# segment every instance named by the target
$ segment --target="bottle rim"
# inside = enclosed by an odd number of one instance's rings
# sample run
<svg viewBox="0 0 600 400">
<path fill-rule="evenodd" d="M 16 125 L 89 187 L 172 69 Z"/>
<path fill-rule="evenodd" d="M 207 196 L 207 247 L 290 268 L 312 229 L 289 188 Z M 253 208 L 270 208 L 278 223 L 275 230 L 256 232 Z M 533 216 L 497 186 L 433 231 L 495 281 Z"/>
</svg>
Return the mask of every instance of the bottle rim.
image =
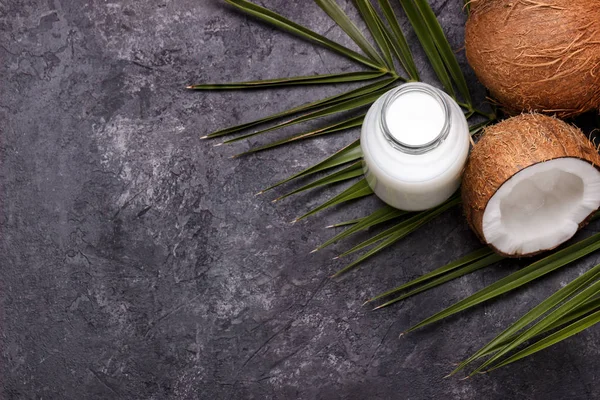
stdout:
<svg viewBox="0 0 600 400">
<path fill-rule="evenodd" d="M 380 122 L 384 136 L 389 143 L 396 149 L 409 154 L 422 154 L 430 151 L 434 149 L 444 142 L 450 132 L 451 118 L 451 114 L 450 107 L 447 100 L 441 95 L 437 89 L 427 84 L 421 83 L 407 83 L 396 88 L 390 91 L 382 107 Z M 387 115 L 392 104 L 401 96 L 414 91 L 425 93 L 437 101 L 442 109 L 444 117 L 444 124 L 438 134 L 431 141 L 421 144 L 413 145 L 403 142 L 397 138 L 391 133 L 387 123 Z"/>
</svg>

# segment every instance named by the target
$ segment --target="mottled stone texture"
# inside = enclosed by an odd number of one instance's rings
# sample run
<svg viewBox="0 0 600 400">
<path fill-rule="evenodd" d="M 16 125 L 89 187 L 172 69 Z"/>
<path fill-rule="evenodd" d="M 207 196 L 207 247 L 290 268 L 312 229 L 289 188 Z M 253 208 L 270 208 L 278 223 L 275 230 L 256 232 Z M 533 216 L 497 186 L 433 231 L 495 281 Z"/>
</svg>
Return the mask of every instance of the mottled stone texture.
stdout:
<svg viewBox="0 0 600 400">
<path fill-rule="evenodd" d="M 378 204 L 374 198 L 290 226 L 290 220 L 331 194 L 322 190 L 272 205 L 272 194 L 256 198 L 253 193 L 321 158 L 355 138 L 357 130 L 235 160 L 228 157 L 263 140 L 215 148 L 198 137 L 217 129 L 342 90 L 334 87 L 246 92 L 192 93 L 184 85 L 204 81 L 225 81 L 356 70 L 356 64 L 250 19 L 215 0 L 81 1 L 69 0 L 1 0 L 0 5 L 0 152 L 1 322 L 0 326 L 2 399 L 14 399 L 589 399 L 598 398 L 598 329 L 592 329 L 549 350 L 493 374 L 466 380 L 442 379 L 454 363 L 469 355 L 522 313 L 598 260 L 596 255 L 513 294 L 399 339 L 400 331 L 524 264 L 510 260 L 379 312 L 360 307 L 366 298 L 443 264 L 479 246 L 458 210 L 450 212 L 339 280 L 327 277 L 344 264 L 330 259 L 357 238 L 309 256 L 308 252 L 334 232 L 323 229 L 326 224 L 366 214 Z M 264 0 L 260 2 L 349 46 L 348 38 L 310 1 Z M 462 1 L 433 1 L 433 6 L 456 49 L 462 46 L 463 24 Z M 484 94 L 463 61 L 472 88 L 481 99 Z M 424 55 L 416 50 L 419 66 L 431 83 Z"/>
</svg>

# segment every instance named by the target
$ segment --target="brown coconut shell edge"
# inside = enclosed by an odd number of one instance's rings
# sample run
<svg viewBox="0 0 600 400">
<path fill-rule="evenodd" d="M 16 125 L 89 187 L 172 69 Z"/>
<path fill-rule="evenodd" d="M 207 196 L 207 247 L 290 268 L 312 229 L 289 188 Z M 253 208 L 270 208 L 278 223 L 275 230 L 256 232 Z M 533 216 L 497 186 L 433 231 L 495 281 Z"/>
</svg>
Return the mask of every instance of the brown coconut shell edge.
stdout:
<svg viewBox="0 0 600 400">
<path fill-rule="evenodd" d="M 483 215 L 489 201 L 501 186 L 522 170 L 543 162 L 561 158 L 575 158 L 588 162 L 600 171 L 600 156 L 595 146 L 588 140 L 580 129 L 556 118 L 535 113 L 529 113 L 509 118 L 495 125 L 486 128 L 481 138 L 472 150 L 464 172 L 461 189 L 464 213 L 469 225 L 481 241 L 503 256 L 516 258 L 535 255 L 552 249 L 545 249 L 534 253 L 522 254 L 505 254 L 486 241 L 482 229 Z M 579 224 L 579 229 L 588 223 L 595 211 L 593 212 Z"/>
</svg>

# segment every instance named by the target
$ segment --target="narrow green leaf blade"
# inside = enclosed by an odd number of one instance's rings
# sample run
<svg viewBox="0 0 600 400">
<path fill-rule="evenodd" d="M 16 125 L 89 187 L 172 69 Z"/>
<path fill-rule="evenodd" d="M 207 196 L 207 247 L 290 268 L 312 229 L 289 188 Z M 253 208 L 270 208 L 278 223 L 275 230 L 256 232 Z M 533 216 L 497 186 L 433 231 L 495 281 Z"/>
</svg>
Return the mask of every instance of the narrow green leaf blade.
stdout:
<svg viewBox="0 0 600 400">
<path fill-rule="evenodd" d="M 341 258 L 358 251 L 363 249 L 388 238 L 394 235 L 399 231 L 421 220 L 428 212 L 421 212 L 407 219 L 406 219 L 391 227 L 354 246 L 350 249 L 340 254 L 337 258 Z"/>
<path fill-rule="evenodd" d="M 454 89 L 451 81 L 443 61 L 427 27 L 427 25 L 422 16 L 413 2 L 413 0 L 399 0 L 423 48 L 438 78 L 444 87 L 447 93 L 453 97 L 455 97 Z"/>
<path fill-rule="evenodd" d="M 595 295 L 600 291 L 600 281 L 596 281 L 589 286 L 566 301 L 559 306 L 534 325 L 527 329 L 511 342 L 498 351 L 490 358 L 471 373 L 474 374 L 484 370 L 488 366 L 493 364 L 522 344 L 533 338 L 539 334 L 549 326 L 559 320 L 566 314 L 579 306 Z"/>
<path fill-rule="evenodd" d="M 469 364 L 475 360 L 493 351 L 497 350 L 500 343 L 505 343 L 506 339 L 512 337 L 519 331 L 546 313 L 560 303 L 600 276 L 600 264 L 580 276 L 536 306 L 487 344 L 471 356 L 466 360 L 459 364 L 457 368 L 451 373 L 454 374 L 465 368 Z"/>
<path fill-rule="evenodd" d="M 201 84 L 191 85 L 186 88 L 196 90 L 221 90 L 244 89 L 252 89 L 271 88 L 287 86 L 302 85 L 328 84 L 337 83 L 345 83 L 375 79 L 382 77 L 386 72 L 374 71 L 363 71 L 357 72 L 303 76 L 294 77 L 242 82 L 214 84 Z"/>
<path fill-rule="evenodd" d="M 537 261 L 522 269 L 506 277 L 466 298 L 422 321 L 407 330 L 409 332 L 447 317 L 508 292 L 566 265 L 582 257 L 595 251 L 600 248 L 600 233 L 599 233 L 565 248 Z"/>
<path fill-rule="evenodd" d="M 482 130 L 490 124 L 494 122 L 493 120 L 488 120 L 470 126 L 469 129 L 471 136 L 475 135 L 476 134 Z"/>
<path fill-rule="evenodd" d="M 557 328 L 561 326 L 572 322 L 580 319 L 590 313 L 596 311 L 600 309 L 600 298 L 593 298 L 588 300 L 581 305 L 566 314 L 554 323 L 548 326 L 541 334 L 548 332 Z"/>
<path fill-rule="evenodd" d="M 351 263 L 335 273 L 332 277 L 337 277 L 349 271 L 368 258 L 372 256 L 401 239 L 413 231 L 417 227 L 413 224 L 388 236 L 387 238 L 381 241 L 375 246 L 370 250 Z"/>
<path fill-rule="evenodd" d="M 358 177 L 363 175 L 362 163 L 359 161 L 351 165 L 312 182 L 277 198 L 273 201 L 279 201 L 290 196 L 304 191 L 322 186 L 345 181 L 354 178 Z"/>
<path fill-rule="evenodd" d="M 368 300 L 367 302 L 372 302 L 410 288 L 426 281 L 440 276 L 473 263 L 483 258 L 494 254 L 492 250 L 488 247 L 483 247 L 461 258 L 423 275 L 418 278 L 380 294 Z"/>
<path fill-rule="evenodd" d="M 294 222 L 300 220 L 316 213 L 323 210 L 341 203 L 360 198 L 373 194 L 372 189 L 371 189 L 364 178 L 353 185 L 331 199 L 322 204 L 303 215 L 295 219 Z"/>
<path fill-rule="evenodd" d="M 394 67 L 388 42 L 385 37 L 382 29 L 383 25 L 380 20 L 380 18 L 368 0 L 355 0 L 354 2 L 360 13 L 365 23 L 383 56 L 383 59 L 389 71 L 393 71 Z"/>
<path fill-rule="evenodd" d="M 487 256 L 463 267 L 446 274 L 442 275 L 411 291 L 393 299 L 375 308 L 376 309 L 383 308 L 402 300 L 438 286 L 442 284 L 491 265 L 505 258 L 497 254 L 491 254 Z"/>
<path fill-rule="evenodd" d="M 289 137 L 266 144 L 261 146 L 255 147 L 245 152 L 239 154 L 233 157 L 238 157 L 254 153 L 297 141 L 337 132 L 361 126 L 365 116 L 364 114 L 358 116 L 311 131 L 294 135 Z"/>
<path fill-rule="evenodd" d="M 540 334 L 544 334 L 564 325 L 581 319 L 588 314 L 595 311 L 600 310 L 600 298 L 595 298 L 586 301 L 582 305 L 577 307 L 563 316 L 561 318 L 544 329 Z M 484 353 L 481 354 L 478 358 L 482 357 L 495 352 L 515 339 L 517 335 L 516 333 L 499 342 Z"/>
<path fill-rule="evenodd" d="M 380 224 L 407 214 L 406 211 L 399 210 L 387 205 L 386 205 L 378 209 L 368 216 L 361 219 L 351 227 L 336 235 L 319 246 L 314 250 L 320 250 L 334 243 L 355 233 L 369 228 L 376 225 Z"/>
<path fill-rule="evenodd" d="M 204 138 L 213 138 L 231 134 L 265 123 L 302 112 L 312 111 L 320 107 L 331 106 L 353 98 L 362 96 L 377 90 L 387 87 L 397 80 L 396 78 L 387 78 L 368 85 L 320 100 L 302 105 L 297 107 L 253 121 L 224 129 L 208 135 Z"/>
<path fill-rule="evenodd" d="M 233 143 L 253 137 L 257 135 L 298 124 L 345 111 L 348 111 L 368 106 L 375 102 L 379 97 L 387 91 L 385 88 L 332 105 L 291 119 L 268 128 L 246 134 L 223 142 L 225 144 Z"/>
<path fill-rule="evenodd" d="M 441 213 L 447 209 L 460 203 L 460 197 L 455 195 L 441 205 L 433 209 L 420 212 L 405 220 L 404 220 L 397 224 L 359 244 L 339 255 L 338 258 L 344 257 L 350 254 L 372 245 L 380 241 L 385 240 L 391 236 L 394 236 L 398 231 L 402 231 L 413 226 L 418 227 L 425 222 Z"/>
<path fill-rule="evenodd" d="M 438 21 L 433 11 L 426 0 L 414 0 L 415 4 L 418 9 L 438 50 L 441 58 L 446 68 L 449 72 L 457 87 L 465 101 L 471 106 L 472 102 L 471 96 L 464 76 L 452 49 L 449 44 L 441 26 Z"/>
<path fill-rule="evenodd" d="M 260 192 L 263 193 L 274 188 L 291 181 L 292 180 L 310 175 L 332 168 L 357 160 L 362 158 L 362 152 L 358 139 L 335 153 L 314 165 L 303 170 L 283 180 L 282 180 Z"/>
<path fill-rule="evenodd" d="M 355 267 L 360 263 L 411 233 L 420 227 L 433 219 L 443 212 L 460 203 L 460 198 L 455 198 L 427 212 L 423 217 L 411 224 L 407 225 L 400 229 L 397 229 L 393 234 L 389 235 L 385 239 L 381 241 L 370 250 L 348 265 L 333 275 L 338 276 L 349 271 L 351 269 Z"/>
<path fill-rule="evenodd" d="M 334 228 L 350 226 L 360 222 L 361 218 L 357 219 L 345 221 L 327 226 L 326 228 Z"/>
<path fill-rule="evenodd" d="M 265 8 L 244 0 L 224 0 L 228 3 L 236 7 L 247 14 L 251 15 L 279 28 L 324 46 L 337 53 L 375 69 L 380 69 L 380 65 L 356 52 L 330 40 L 325 37 L 274 12 Z"/>
<path fill-rule="evenodd" d="M 544 338 L 522 350 L 498 364 L 488 370 L 488 372 L 507 365 L 523 358 L 531 355 L 570 337 L 600 322 L 600 311 L 597 311 L 589 315 L 568 325 L 560 330 Z"/>
<path fill-rule="evenodd" d="M 366 55 L 380 67 L 385 67 L 385 63 L 375 49 L 351 20 L 334 0 L 314 0 L 329 16 L 361 49 Z"/>
<path fill-rule="evenodd" d="M 392 48 L 401 64 L 412 80 L 416 81 L 420 80 L 419 73 L 414 61 L 412 53 L 389 1 L 390 0 L 379 0 L 380 6 L 393 33 L 393 40 L 391 40 Z"/>
<path fill-rule="evenodd" d="M 464 3 L 463 9 L 466 10 L 467 15 L 470 15 L 470 4 L 472 0 L 463 0 L 463 5 Z"/>
</svg>

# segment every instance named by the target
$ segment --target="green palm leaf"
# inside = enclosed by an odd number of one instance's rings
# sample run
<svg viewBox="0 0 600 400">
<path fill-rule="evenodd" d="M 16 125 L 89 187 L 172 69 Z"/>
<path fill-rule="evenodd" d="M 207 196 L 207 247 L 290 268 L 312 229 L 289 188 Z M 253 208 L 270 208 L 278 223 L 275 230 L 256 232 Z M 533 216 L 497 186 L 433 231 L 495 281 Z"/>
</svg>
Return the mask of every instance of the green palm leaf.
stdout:
<svg viewBox="0 0 600 400">
<path fill-rule="evenodd" d="M 265 8 L 244 0 L 224 0 L 228 3 L 236 7 L 247 14 L 254 16 L 270 24 L 306 39 L 315 42 L 355 61 L 357 61 L 369 67 L 380 70 L 382 64 L 369 59 L 356 52 L 336 43 L 317 33 L 305 27 L 293 22 L 278 14 Z"/>
<path fill-rule="evenodd" d="M 396 56 L 405 70 L 413 81 L 418 81 L 420 78 L 412 54 L 405 37 L 398 22 L 389 0 L 379 0 L 380 6 L 393 33 L 393 40 L 390 40 Z"/>
<path fill-rule="evenodd" d="M 361 49 L 365 54 L 381 68 L 385 68 L 385 62 L 370 43 L 356 26 L 334 0 L 314 0 L 329 16 Z"/>
<path fill-rule="evenodd" d="M 461 258 L 441 267 L 407 283 L 380 294 L 368 300 L 365 304 L 387 297 L 391 296 L 391 295 L 408 289 L 432 279 L 469 265 L 483 258 L 494 254 L 492 250 L 488 247 L 483 247 Z"/>
<path fill-rule="evenodd" d="M 333 206 L 352 200 L 361 198 L 372 194 L 373 192 L 369 185 L 364 178 L 359 181 L 350 187 L 326 202 L 314 208 L 308 212 L 292 221 L 293 222 L 303 219 L 318 212 Z"/>
<path fill-rule="evenodd" d="M 326 226 L 326 228 L 330 229 L 333 228 L 344 227 L 353 225 L 361 221 L 361 218 L 358 219 L 350 220 Z"/>
<path fill-rule="evenodd" d="M 245 89 L 257 89 L 299 85 L 329 84 L 336 83 L 345 83 L 369 80 L 379 78 L 386 74 L 385 72 L 375 71 L 362 71 L 358 72 L 304 76 L 253 81 L 215 84 L 201 84 L 191 85 L 187 87 L 188 89 L 199 90 L 222 90 Z"/>
<path fill-rule="evenodd" d="M 460 198 L 454 196 L 454 198 L 435 208 L 407 220 L 393 228 L 391 232 L 384 237 L 374 242 L 366 241 L 376 245 L 373 248 L 345 267 L 334 274 L 334 278 L 346 272 L 355 267 L 360 263 L 406 236 L 450 208 L 460 203 Z M 359 249 L 368 246 L 363 244 L 356 247 L 349 251 L 344 253 L 340 256 L 349 254 Z"/>
<path fill-rule="evenodd" d="M 449 95 L 455 97 L 453 86 L 443 61 L 438 51 L 435 43 L 422 16 L 412 0 L 399 0 L 418 38 L 425 53 L 428 58 L 435 73 Z"/>
<path fill-rule="evenodd" d="M 456 195 L 441 205 L 435 208 L 414 214 L 409 218 L 376 235 L 346 251 L 340 254 L 337 258 L 344 257 L 383 240 L 385 240 L 399 232 L 404 232 L 405 228 L 415 226 L 419 227 L 425 222 L 429 221 L 442 212 L 460 203 L 460 197 Z"/>
<path fill-rule="evenodd" d="M 333 96 L 297 107 L 253 121 L 217 131 L 202 138 L 213 138 L 235 133 L 255 126 L 299 113 L 313 110 L 320 107 L 331 106 L 353 98 L 359 97 L 377 90 L 387 87 L 399 79 L 397 78 L 387 78 L 371 84 Z"/>
<path fill-rule="evenodd" d="M 600 264 L 580 276 L 535 307 L 495 338 L 459 365 L 451 374 L 454 374 L 460 371 L 476 359 L 498 350 L 498 344 L 505 343 L 506 339 L 513 337 L 519 331 L 548 312 L 557 305 L 581 289 L 600 276 Z"/>
<path fill-rule="evenodd" d="M 353 226 L 345 230 L 317 247 L 313 252 L 320 250 L 332 244 L 357 232 L 367 229 L 371 227 L 405 215 L 407 212 L 393 208 L 393 207 L 387 205 L 378 209 L 367 217 L 362 218 L 352 225 Z"/>
<path fill-rule="evenodd" d="M 373 245 L 377 243 L 387 239 L 395 234 L 400 231 L 404 231 L 404 228 L 413 224 L 421 220 L 428 212 L 421 212 L 408 218 L 385 230 L 356 245 L 350 249 L 345 251 L 337 256 L 336 259 L 341 258 Z"/>
<path fill-rule="evenodd" d="M 433 40 L 443 62 L 456 84 L 458 89 L 470 108 L 472 107 L 472 101 L 466 81 L 455 56 L 433 11 L 426 0 L 413 0 L 422 17 L 428 29 L 429 35 Z"/>
<path fill-rule="evenodd" d="M 600 232 L 588 238 L 567 247 L 531 264 L 528 266 L 502 279 L 480 291 L 460 301 L 438 313 L 420 322 L 407 330 L 409 332 L 447 317 L 508 292 L 564 266 L 578 259 L 595 251 L 600 248 Z"/>
<path fill-rule="evenodd" d="M 312 182 L 277 198 L 272 202 L 276 202 L 298 193 L 325 185 L 342 182 L 350 179 L 358 177 L 363 175 L 362 161 L 358 161 L 351 165 Z"/>
<path fill-rule="evenodd" d="M 511 363 L 533 354 L 568 338 L 600 322 L 600 305 L 597 305 L 595 312 L 566 326 L 560 330 L 544 338 L 513 355 L 502 362 L 487 370 L 488 372 L 507 365 Z"/>
<path fill-rule="evenodd" d="M 470 13 L 470 2 L 471 4 L 472 0 L 463 0 L 464 7 L 463 5 L 463 7 L 467 14 L 468 16 Z"/>
<path fill-rule="evenodd" d="M 378 90 L 368 93 L 358 97 L 352 98 L 330 106 L 296 117 L 268 128 L 240 136 L 223 142 L 223 144 L 228 144 L 243 140 L 261 134 L 279 129 L 314 120 L 323 117 L 342 112 L 369 106 L 389 89 L 383 88 Z"/>
<path fill-rule="evenodd" d="M 481 131 L 487 126 L 491 124 L 494 121 L 488 120 L 473 125 L 469 127 L 470 132 L 471 136 L 474 136 L 475 135 Z"/>
<path fill-rule="evenodd" d="M 272 142 L 261 146 L 255 147 L 245 152 L 235 155 L 234 158 L 254 153 L 297 141 L 337 132 L 361 126 L 364 120 L 365 114 L 361 114 L 361 115 L 354 117 L 314 130 L 308 132 L 302 133 L 283 139 Z"/>
<path fill-rule="evenodd" d="M 367 27 L 380 50 L 388 70 L 393 72 L 394 66 L 388 41 L 385 36 L 384 29 L 379 16 L 374 9 L 368 0 L 354 0 L 354 2 Z"/>
<path fill-rule="evenodd" d="M 600 280 L 598 280 L 587 287 L 559 306 L 538 322 L 523 332 L 511 342 L 496 352 L 493 356 L 472 372 L 472 374 L 478 373 L 501 358 L 517 348 L 517 347 L 531 339 L 545 330 L 549 326 L 558 321 L 564 316 L 600 292 Z"/>
<path fill-rule="evenodd" d="M 545 328 L 540 334 L 543 335 L 565 325 L 581 319 L 590 313 L 600 309 L 600 298 L 593 298 L 588 300 L 587 300 L 582 304 L 564 315 L 559 319 Z M 491 347 L 486 352 L 481 354 L 478 358 L 480 358 L 493 353 L 505 346 L 517 337 L 518 333 L 514 333 Z"/>
<path fill-rule="evenodd" d="M 491 254 L 483 258 L 468 264 L 465 267 L 457 269 L 447 274 L 442 275 L 411 291 L 386 302 L 376 307 L 374 310 L 386 307 L 397 302 L 445 283 L 493 264 L 500 261 L 505 258 L 497 254 Z"/>
<path fill-rule="evenodd" d="M 298 178 L 304 177 L 354 161 L 358 159 L 362 158 L 362 151 L 359 145 L 359 141 L 356 140 L 330 156 L 314 165 L 283 180 L 265 189 L 257 194 L 261 194 L 267 191 Z"/>
<path fill-rule="evenodd" d="M 579 320 L 583 317 L 590 313 L 600 309 L 600 298 L 596 297 L 586 301 L 581 305 L 564 315 L 558 320 L 552 324 L 547 327 L 542 333 L 543 334 L 553 330 L 569 323 Z"/>
</svg>

